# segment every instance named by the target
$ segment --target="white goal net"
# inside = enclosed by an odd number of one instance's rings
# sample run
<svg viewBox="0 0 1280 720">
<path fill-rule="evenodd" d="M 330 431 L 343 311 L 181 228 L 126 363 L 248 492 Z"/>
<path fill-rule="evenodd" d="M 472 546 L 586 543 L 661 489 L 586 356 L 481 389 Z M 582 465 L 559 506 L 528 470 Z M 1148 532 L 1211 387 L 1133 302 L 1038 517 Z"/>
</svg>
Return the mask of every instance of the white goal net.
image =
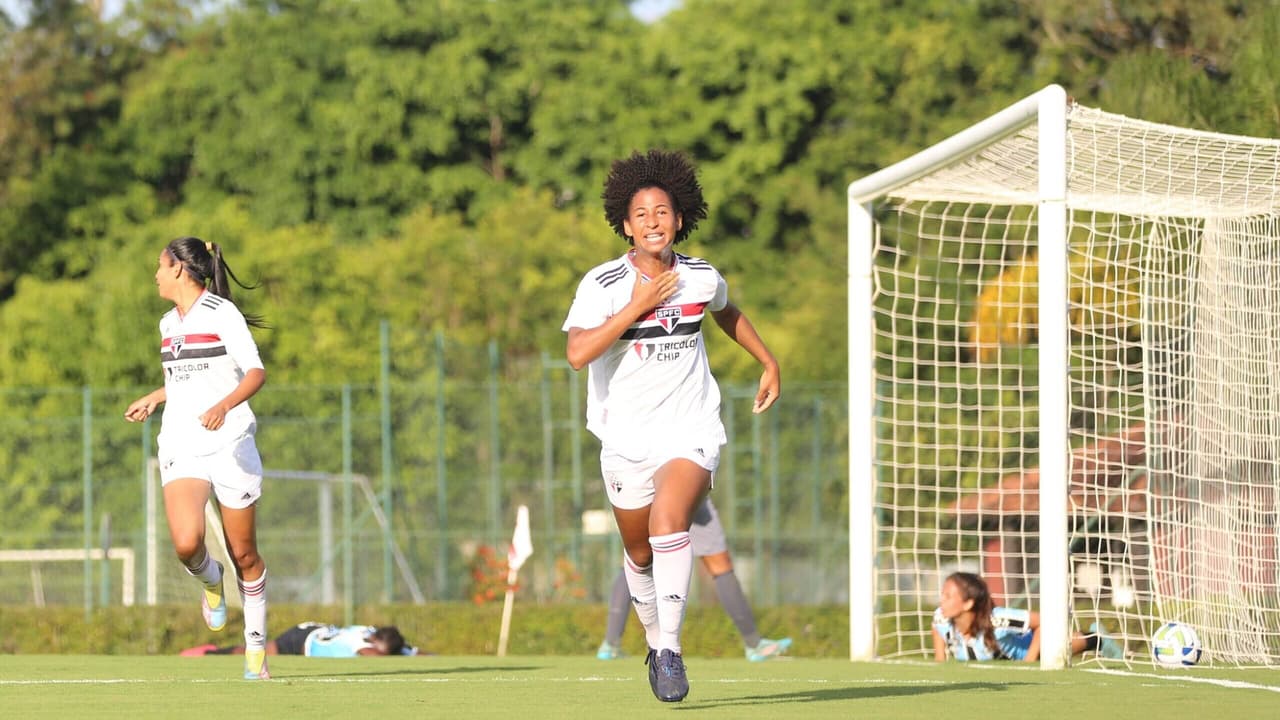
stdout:
<svg viewBox="0 0 1280 720">
<path fill-rule="evenodd" d="M 1193 625 L 1211 664 L 1280 664 L 1280 496 L 1280 141 L 1208 133 L 1136 120 L 1073 104 L 1054 86 L 924 153 L 850 186 L 850 357 L 851 435 L 851 471 L 851 617 L 854 657 L 931 655 L 930 620 L 944 576 L 957 569 L 982 573 L 998 604 L 1032 608 L 1045 614 L 1047 667 L 1067 658 L 1064 642 L 1096 623 L 1121 643 L 1130 659 L 1148 660 L 1150 634 L 1165 620 Z"/>
</svg>

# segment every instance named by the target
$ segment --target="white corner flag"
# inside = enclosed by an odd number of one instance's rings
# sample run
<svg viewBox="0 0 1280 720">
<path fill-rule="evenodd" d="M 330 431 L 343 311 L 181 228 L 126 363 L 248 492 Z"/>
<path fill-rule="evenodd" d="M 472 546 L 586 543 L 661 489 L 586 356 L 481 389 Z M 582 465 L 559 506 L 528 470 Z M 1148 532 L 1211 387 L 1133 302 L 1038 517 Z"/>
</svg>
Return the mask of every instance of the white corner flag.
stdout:
<svg viewBox="0 0 1280 720">
<path fill-rule="evenodd" d="M 518 570 L 533 553 L 528 507 L 520 504 L 517 511 L 516 525 L 511 544 L 508 550 L 508 566 L 507 587 L 505 596 L 497 655 L 503 658 L 506 654 Z"/>
<path fill-rule="evenodd" d="M 517 571 L 532 554 L 533 550 L 529 520 L 529 512 L 527 506 L 523 505 L 518 507 L 516 524 L 511 545 L 508 552 L 508 561 L 509 569 Z"/>
</svg>

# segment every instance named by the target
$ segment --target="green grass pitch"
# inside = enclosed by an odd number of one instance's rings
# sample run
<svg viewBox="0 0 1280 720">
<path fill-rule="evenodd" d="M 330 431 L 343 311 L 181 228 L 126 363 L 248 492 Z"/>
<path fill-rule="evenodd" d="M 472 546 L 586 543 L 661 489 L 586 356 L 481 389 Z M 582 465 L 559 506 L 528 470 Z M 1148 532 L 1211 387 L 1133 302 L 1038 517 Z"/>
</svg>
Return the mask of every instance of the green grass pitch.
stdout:
<svg viewBox="0 0 1280 720">
<path fill-rule="evenodd" d="M 1273 669 L 1223 669 L 1157 670 L 1147 665 L 1108 670 L 1096 666 L 1049 672 L 1009 663 L 935 665 L 921 662 L 851 663 L 843 660 L 786 658 L 759 664 L 739 659 L 687 659 L 692 691 L 684 703 L 666 705 L 651 697 L 641 657 L 605 662 L 589 657 L 510 657 L 440 656 L 338 660 L 291 657 L 271 657 L 272 681 L 252 682 L 240 679 L 242 659 L 228 655 L 191 658 L 156 656 L 0 655 L 0 696 L 6 718 L 231 718 L 235 720 L 290 718 L 500 718 L 517 720 L 670 717 L 673 712 L 696 718 L 930 718 L 1126 718 L 1179 717 L 1240 720 L 1280 717 L 1280 672 Z"/>
</svg>

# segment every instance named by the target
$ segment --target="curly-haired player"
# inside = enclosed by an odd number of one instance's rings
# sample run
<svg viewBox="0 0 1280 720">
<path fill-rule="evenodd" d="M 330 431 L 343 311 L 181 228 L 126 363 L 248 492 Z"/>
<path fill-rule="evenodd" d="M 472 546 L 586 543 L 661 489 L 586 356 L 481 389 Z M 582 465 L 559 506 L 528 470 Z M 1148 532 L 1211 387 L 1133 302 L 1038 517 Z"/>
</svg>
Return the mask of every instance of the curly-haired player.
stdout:
<svg viewBox="0 0 1280 720">
<path fill-rule="evenodd" d="M 709 367 L 701 329 L 705 313 L 764 367 L 752 411 L 765 412 L 780 396 L 779 364 L 745 315 L 729 301 L 726 281 L 708 261 L 678 253 L 674 249 L 708 213 L 693 165 L 681 153 L 652 150 L 615 161 L 604 184 L 604 214 L 611 227 L 632 246 L 628 252 L 585 273 L 562 328 L 567 332 L 567 359 L 574 369 L 589 367 L 587 428 L 602 441 L 601 472 L 624 546 L 623 566 L 632 599 L 650 646 L 647 660 L 652 691 L 663 702 L 678 702 L 686 696 L 689 688 L 681 652 L 680 635 L 691 578 L 693 556 L 689 534 L 693 515 L 710 488 L 726 436 L 720 417 L 720 391 Z"/>
</svg>

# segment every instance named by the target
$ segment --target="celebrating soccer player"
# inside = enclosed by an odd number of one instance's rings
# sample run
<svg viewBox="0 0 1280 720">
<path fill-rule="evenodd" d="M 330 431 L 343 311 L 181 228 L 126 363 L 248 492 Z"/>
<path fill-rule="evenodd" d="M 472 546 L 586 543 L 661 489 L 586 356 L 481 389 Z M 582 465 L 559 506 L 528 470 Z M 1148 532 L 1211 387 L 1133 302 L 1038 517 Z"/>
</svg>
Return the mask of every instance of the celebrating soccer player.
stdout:
<svg viewBox="0 0 1280 720">
<path fill-rule="evenodd" d="M 708 311 L 722 330 L 751 354 L 764 368 L 752 410 L 765 412 L 780 396 L 779 364 L 745 315 L 729 301 L 726 281 L 708 261 L 676 253 L 673 246 L 686 239 L 708 210 L 692 164 L 680 153 L 652 150 L 613 162 L 603 193 L 605 219 L 632 248 L 621 256 L 593 268 L 582 278 L 562 329 L 567 332 L 567 358 L 574 370 L 589 366 L 587 428 L 602 441 L 601 471 L 624 547 L 624 571 L 637 614 L 646 631 L 650 685 L 656 697 L 663 702 L 681 702 L 689 688 L 679 640 L 692 573 L 691 518 L 711 486 L 726 435 L 720 417 L 720 393 L 709 367 L 700 324 Z"/>
</svg>

